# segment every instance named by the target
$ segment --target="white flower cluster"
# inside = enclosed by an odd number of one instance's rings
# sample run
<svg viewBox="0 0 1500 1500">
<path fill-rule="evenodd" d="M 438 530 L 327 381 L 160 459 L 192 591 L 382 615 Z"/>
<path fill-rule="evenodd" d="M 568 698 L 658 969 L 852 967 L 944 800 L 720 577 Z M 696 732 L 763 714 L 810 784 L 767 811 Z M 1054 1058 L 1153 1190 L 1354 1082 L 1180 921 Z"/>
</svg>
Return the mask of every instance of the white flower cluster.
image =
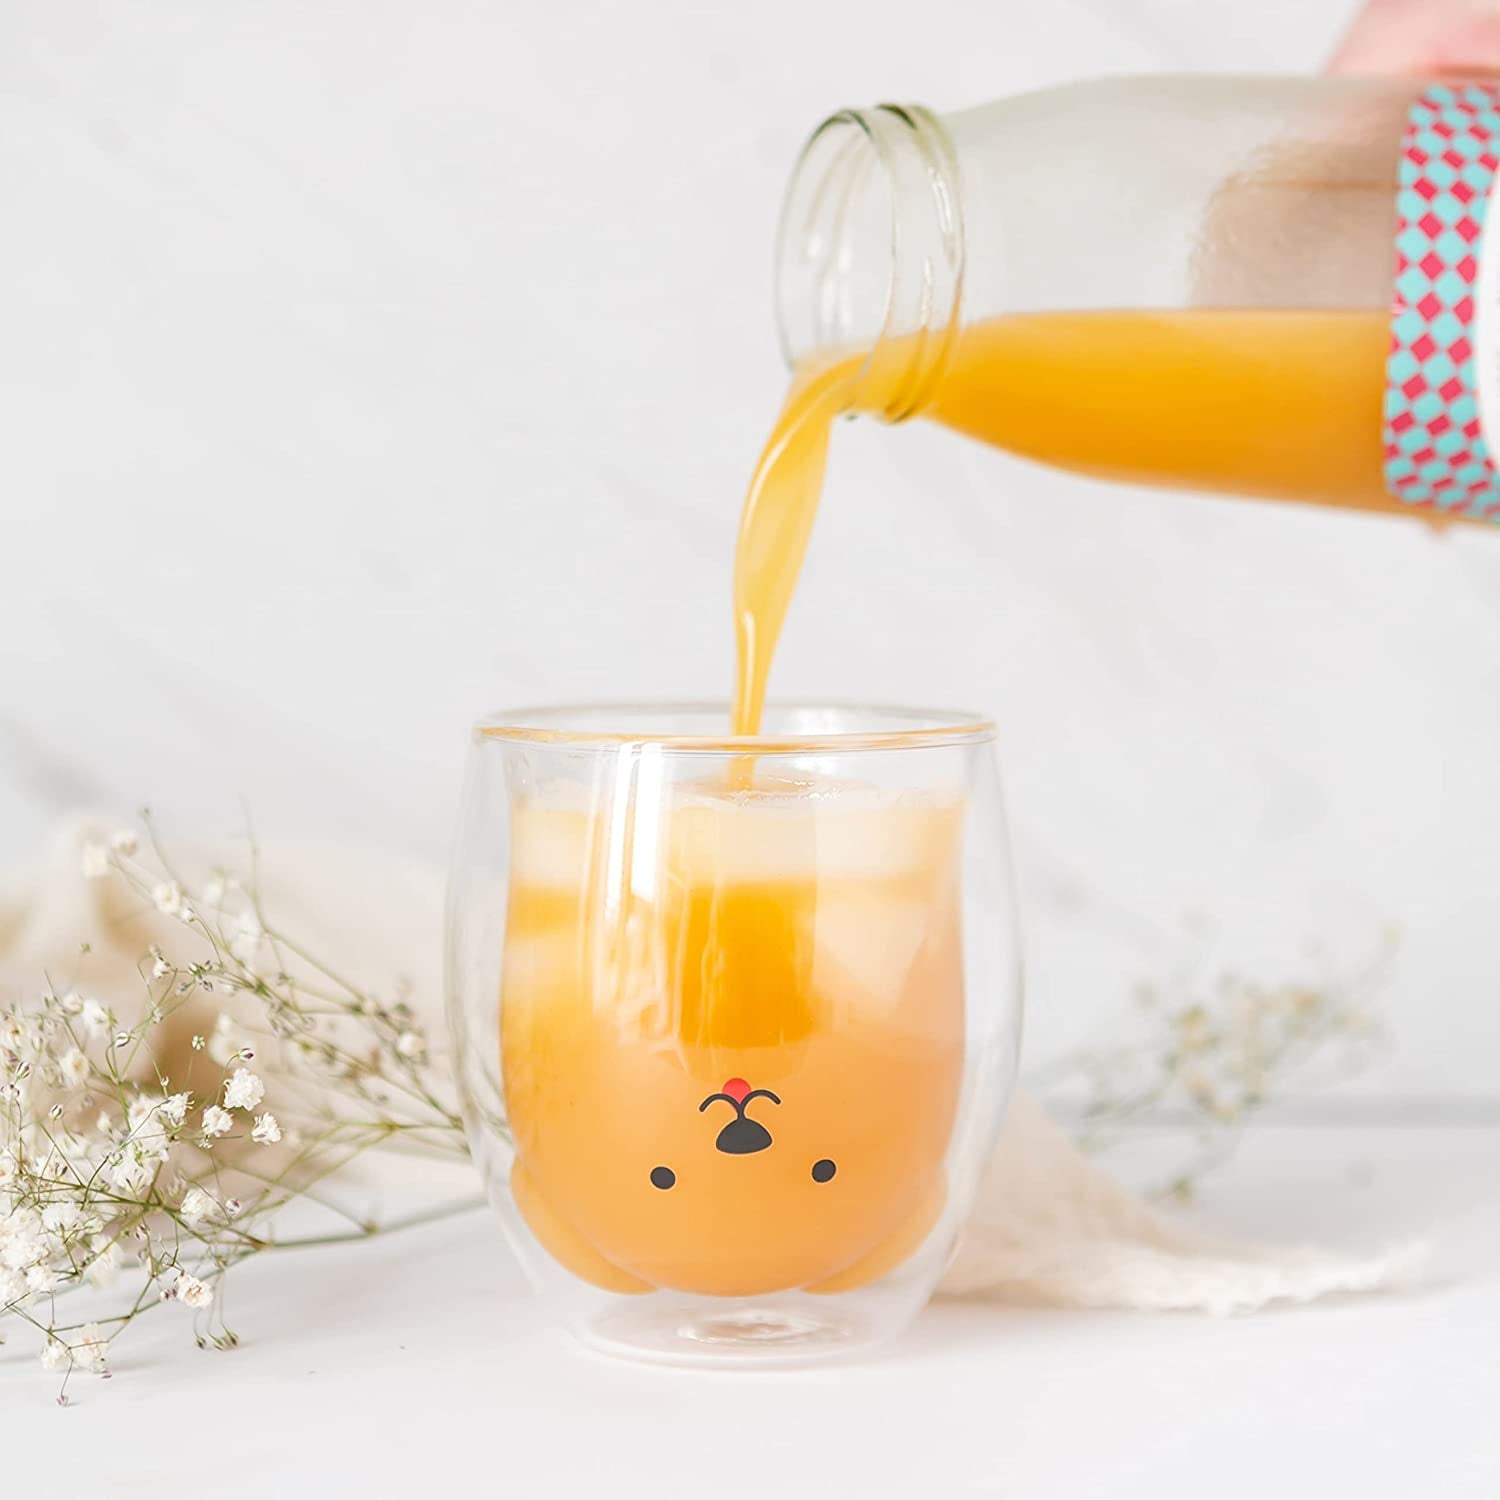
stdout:
<svg viewBox="0 0 1500 1500">
<path fill-rule="evenodd" d="M 463 1154 L 460 1121 L 430 1081 L 427 1042 L 404 1001 L 384 1006 L 311 962 L 306 982 L 282 972 L 277 937 L 264 924 L 251 891 L 221 871 L 196 896 L 179 876 L 142 856 L 138 835 L 122 830 L 81 850 L 82 876 L 125 881 L 154 921 L 178 924 L 140 962 L 146 997 L 47 992 L 0 1013 L 0 1316 L 13 1311 L 43 1330 L 42 1363 L 56 1372 L 106 1371 L 109 1344 L 150 1303 L 177 1302 L 199 1315 L 200 1341 L 229 1344 L 217 1290 L 227 1269 L 273 1242 L 267 1218 L 361 1151 L 388 1143 L 399 1129 L 413 1143 L 447 1154 Z M 118 1316 L 63 1323 L 64 1297 L 85 1287 L 103 1295 L 120 1274 L 133 1269 L 155 1297 L 134 1294 Z M 349 1214 L 351 1239 L 368 1237 L 363 1216 Z M 269 1091 L 291 1115 L 285 1125 L 267 1105 Z M 249 1066 L 263 1047 L 272 1067 Z"/>
<path fill-rule="evenodd" d="M 198 1311 L 209 1307 L 224 1258 L 215 1233 L 243 1208 L 235 1197 L 218 1198 L 190 1179 L 204 1171 L 203 1154 L 244 1119 L 252 1150 L 274 1145 L 283 1137 L 276 1115 L 262 1108 L 267 1089 L 259 1075 L 239 1065 L 213 1089 L 223 1100 L 200 1105 L 190 1089 L 140 1089 L 120 1067 L 120 1056 L 144 1047 L 167 1013 L 154 1006 L 136 1029 L 118 1030 L 110 1010 L 95 999 L 71 992 L 4 1013 L 0 1026 L 0 1311 L 50 1312 L 58 1293 L 83 1282 L 104 1290 L 125 1264 L 137 1264 L 173 1298 Z M 109 1340 L 95 1323 L 68 1329 L 52 1324 L 41 1355 L 47 1368 L 104 1370 Z M 208 1274 L 181 1266 L 179 1249 L 167 1252 L 154 1223 L 165 1215 L 192 1232 Z M 187 1175 L 190 1186 L 175 1187 Z"/>
<path fill-rule="evenodd" d="M 1314 1064 L 1345 1078 L 1361 1064 L 1381 1034 L 1378 999 L 1400 939 L 1396 930 L 1386 928 L 1362 962 L 1342 971 L 1322 963 L 1274 983 L 1254 981 L 1232 972 L 1178 970 L 1168 980 L 1138 986 L 1135 1037 L 1112 1046 L 1092 1047 L 1055 1064 L 1049 1081 L 1033 1080 L 1054 1106 L 1080 1120 L 1083 1143 L 1098 1148 L 1118 1144 L 1120 1125 L 1158 1115 L 1191 1121 L 1190 1157 L 1163 1185 L 1172 1196 L 1189 1197 L 1205 1171 L 1225 1159 L 1246 1123 L 1273 1097 L 1315 1082 Z M 1321 959 L 1314 946 L 1308 957 Z"/>
</svg>

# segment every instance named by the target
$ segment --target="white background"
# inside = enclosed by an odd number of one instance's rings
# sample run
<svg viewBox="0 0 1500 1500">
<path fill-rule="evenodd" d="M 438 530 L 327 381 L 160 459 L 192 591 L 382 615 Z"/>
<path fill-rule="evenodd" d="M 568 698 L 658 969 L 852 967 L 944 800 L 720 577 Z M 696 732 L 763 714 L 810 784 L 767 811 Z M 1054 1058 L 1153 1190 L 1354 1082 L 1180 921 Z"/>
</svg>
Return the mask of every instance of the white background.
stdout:
<svg viewBox="0 0 1500 1500">
<path fill-rule="evenodd" d="M 238 831 L 243 797 L 264 835 L 355 840 L 437 860 L 448 844 L 468 720 L 488 706 L 599 695 L 721 695 L 729 676 L 728 569 L 740 495 L 782 382 L 769 313 L 769 246 L 778 197 L 800 137 L 829 108 L 895 96 L 950 108 L 1083 73 L 1168 69 L 1304 70 L 1319 65 L 1348 16 L 1345 0 L 1099 0 L 586 5 L 578 3 L 6 0 L 0 18 L 0 854 L 24 864 L 66 808 L 155 806 L 170 834 L 213 839 Z M 837 434 L 827 501 L 773 687 L 785 694 L 959 703 L 998 718 L 1030 919 L 1034 1059 L 1112 1022 L 1133 982 L 1182 956 L 1184 916 L 1205 913 L 1219 928 L 1216 962 L 1277 967 L 1320 933 L 1357 951 L 1387 919 L 1406 933 L 1389 999 L 1396 1047 L 1346 1103 L 1500 1109 L 1500 535 L 1433 537 L 1411 523 L 1105 489 L 1045 473 L 937 432 L 853 424 Z"/>
</svg>

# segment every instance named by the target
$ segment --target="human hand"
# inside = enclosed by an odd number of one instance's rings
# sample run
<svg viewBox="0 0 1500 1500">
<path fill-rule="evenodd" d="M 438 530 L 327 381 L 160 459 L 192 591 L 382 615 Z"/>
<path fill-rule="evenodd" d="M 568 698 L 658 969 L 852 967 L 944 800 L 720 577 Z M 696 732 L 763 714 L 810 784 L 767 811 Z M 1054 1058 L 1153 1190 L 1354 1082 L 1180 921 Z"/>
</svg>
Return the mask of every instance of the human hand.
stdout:
<svg viewBox="0 0 1500 1500">
<path fill-rule="evenodd" d="M 1337 73 L 1398 73 L 1421 74 L 1500 72 L 1500 0 L 1367 0 L 1329 63 L 1330 71 Z"/>
</svg>

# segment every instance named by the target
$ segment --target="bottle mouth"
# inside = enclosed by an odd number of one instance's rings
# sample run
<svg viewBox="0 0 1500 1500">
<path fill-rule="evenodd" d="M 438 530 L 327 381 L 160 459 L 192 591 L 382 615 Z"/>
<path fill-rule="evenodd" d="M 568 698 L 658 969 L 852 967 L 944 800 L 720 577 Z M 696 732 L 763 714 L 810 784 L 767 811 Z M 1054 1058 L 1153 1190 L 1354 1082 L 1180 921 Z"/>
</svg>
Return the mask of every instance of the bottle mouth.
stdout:
<svg viewBox="0 0 1500 1500">
<path fill-rule="evenodd" d="M 783 355 L 793 370 L 863 353 L 854 393 L 856 407 L 896 421 L 922 410 L 936 388 L 959 326 L 965 248 L 956 154 L 944 125 L 925 108 L 882 104 L 870 110 L 844 110 L 824 121 L 807 142 L 794 169 L 783 204 L 776 251 L 776 312 Z"/>
</svg>

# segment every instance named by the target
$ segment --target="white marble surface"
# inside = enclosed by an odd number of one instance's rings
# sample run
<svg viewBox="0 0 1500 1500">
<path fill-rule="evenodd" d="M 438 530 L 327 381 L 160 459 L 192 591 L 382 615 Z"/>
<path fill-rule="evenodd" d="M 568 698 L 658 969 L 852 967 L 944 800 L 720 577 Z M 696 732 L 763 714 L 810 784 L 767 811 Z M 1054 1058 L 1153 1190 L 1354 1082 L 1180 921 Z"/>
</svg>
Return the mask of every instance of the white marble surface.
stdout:
<svg viewBox="0 0 1500 1500">
<path fill-rule="evenodd" d="M 112 1498 L 207 1490 L 220 1497 L 452 1493 L 525 1496 L 914 1497 L 1004 1496 L 1040 1500 L 1356 1495 L 1362 1500 L 1491 1500 L 1500 1489 L 1500 1200 L 1475 1188 L 1500 1180 L 1500 1128 L 1264 1129 L 1208 1186 L 1195 1218 L 1208 1228 L 1360 1246 L 1431 1232 L 1439 1251 L 1426 1284 L 1407 1294 L 1220 1321 L 1204 1317 L 1079 1313 L 952 1302 L 933 1305 L 886 1359 L 804 1372 L 705 1375 L 615 1363 L 579 1352 L 531 1300 L 488 1212 L 345 1249 L 287 1252 L 233 1272 L 227 1303 L 242 1347 L 224 1354 L 193 1349 L 185 1309 L 163 1306 L 119 1346 L 114 1379 L 74 1378 L 68 1410 L 55 1407 L 56 1383 L 19 1339 L 0 1351 L 0 1442 L 8 1494 L 46 1493 L 84 1452 L 108 1461 Z"/>
<path fill-rule="evenodd" d="M 1347 16 L 1346 0 L 1053 0 L 1048 4 L 701 4 L 385 3 L 9 0 L 0 16 L 0 392 L 5 539 L 0 604 L 0 854 L 24 863 L 66 807 L 155 805 L 170 832 L 212 838 L 240 827 L 242 798 L 261 827 L 440 855 L 453 815 L 466 722 L 482 706 L 581 695 L 716 695 L 730 671 L 726 584 L 739 493 L 781 381 L 768 312 L 769 237 L 779 191 L 800 135 L 828 107 L 896 95 L 953 106 L 1082 72 L 1316 66 Z M 1500 535 L 1433 536 L 1403 523 L 1107 490 L 1039 471 L 934 432 L 852 426 L 838 434 L 828 500 L 775 683 L 783 693 L 972 703 L 1000 719 L 1034 947 L 1031 1048 L 1041 1058 L 1111 1018 L 1135 978 L 1178 961 L 1184 913 L 1212 915 L 1224 963 L 1278 965 L 1308 933 L 1336 927 L 1357 945 L 1388 918 L 1404 927 L 1389 1063 L 1362 1086 L 1372 1097 L 1500 1111 L 1500 941 Z M 1077 920 L 1079 890 L 1103 898 Z"/>
</svg>

